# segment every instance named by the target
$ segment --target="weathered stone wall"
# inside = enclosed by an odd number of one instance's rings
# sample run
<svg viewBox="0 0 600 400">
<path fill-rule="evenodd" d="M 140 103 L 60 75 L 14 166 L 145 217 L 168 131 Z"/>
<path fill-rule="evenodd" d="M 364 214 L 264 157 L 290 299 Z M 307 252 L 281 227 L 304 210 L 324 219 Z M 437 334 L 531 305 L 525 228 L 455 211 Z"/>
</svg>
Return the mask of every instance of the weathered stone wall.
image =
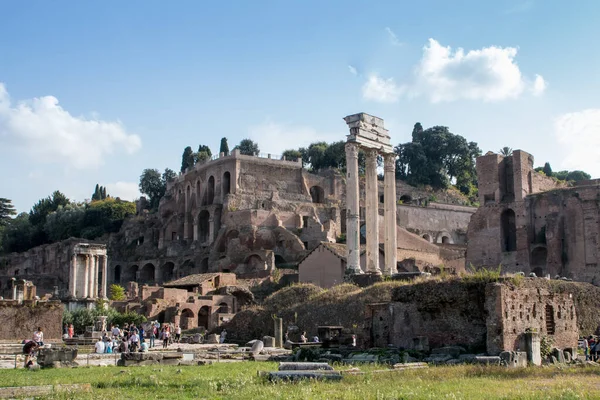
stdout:
<svg viewBox="0 0 600 400">
<path fill-rule="evenodd" d="M 498 354 L 504 350 L 514 351 L 526 349 L 523 332 L 531 330 L 545 336 L 552 337 L 554 346 L 560 348 L 576 347 L 579 336 L 579 330 L 573 296 L 576 286 L 571 285 L 570 292 L 558 292 L 546 285 L 529 280 L 519 287 L 497 283 L 487 285 L 486 289 L 487 309 L 488 314 L 487 323 L 488 332 L 487 337 L 487 352 L 493 354 Z"/>
<path fill-rule="evenodd" d="M 51 340 L 58 340 L 62 338 L 62 322 L 64 307 L 60 301 L 25 301 L 20 304 L 16 301 L 8 300 L 2 300 L 0 303 L 0 319 L 3 323 L 0 326 L 0 340 L 11 341 L 20 341 L 26 339 L 31 339 L 34 332 L 41 326 L 46 341 Z"/>
<path fill-rule="evenodd" d="M 433 243 L 442 243 L 444 237 L 448 238 L 448 243 L 461 244 L 466 243 L 466 235 L 467 229 L 470 219 L 476 208 L 469 207 L 436 205 L 435 203 L 429 203 L 428 207 L 424 207 L 413 205 L 397 205 L 397 220 L 399 225 L 407 230 L 420 236 Z"/>
<path fill-rule="evenodd" d="M 563 284 L 557 288 L 544 279 L 528 279 L 517 287 L 509 281 L 501 283 L 481 283 L 466 281 L 430 282 L 399 287 L 394 290 L 391 303 L 373 305 L 369 316 L 372 332 L 373 345 L 384 348 L 389 343 L 408 349 L 414 348 L 415 338 L 426 337 L 431 348 L 453 345 L 460 345 L 476 352 L 486 349 L 489 354 L 498 354 L 502 351 L 524 350 L 524 334 L 528 329 L 553 338 L 554 345 L 560 348 L 576 347 L 580 326 L 577 321 L 577 302 L 580 301 L 579 308 L 584 315 L 589 312 L 577 294 L 582 292 L 582 284 Z"/>
</svg>

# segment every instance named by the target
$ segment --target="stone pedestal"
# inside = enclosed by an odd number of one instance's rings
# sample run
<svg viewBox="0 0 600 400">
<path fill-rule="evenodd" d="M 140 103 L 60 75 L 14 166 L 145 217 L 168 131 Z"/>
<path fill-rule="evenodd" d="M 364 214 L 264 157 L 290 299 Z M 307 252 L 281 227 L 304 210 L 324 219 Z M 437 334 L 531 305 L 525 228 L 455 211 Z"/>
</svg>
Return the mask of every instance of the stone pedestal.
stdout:
<svg viewBox="0 0 600 400">
<path fill-rule="evenodd" d="M 542 364 L 541 349 L 541 342 L 539 334 L 535 332 L 525 332 L 525 340 L 527 356 L 528 361 L 534 365 L 539 366 Z"/>
<path fill-rule="evenodd" d="M 276 318 L 278 317 L 274 318 L 274 327 L 275 347 L 279 348 L 283 347 L 283 331 L 282 318 Z"/>
</svg>

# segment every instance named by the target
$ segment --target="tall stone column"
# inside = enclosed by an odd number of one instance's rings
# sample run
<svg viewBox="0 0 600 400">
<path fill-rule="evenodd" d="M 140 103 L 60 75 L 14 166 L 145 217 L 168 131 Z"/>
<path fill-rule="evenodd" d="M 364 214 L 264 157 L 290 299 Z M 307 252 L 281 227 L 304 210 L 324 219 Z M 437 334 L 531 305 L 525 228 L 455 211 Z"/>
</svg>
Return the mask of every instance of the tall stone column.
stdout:
<svg viewBox="0 0 600 400">
<path fill-rule="evenodd" d="M 74 297 L 76 297 L 77 285 L 77 255 L 74 253 L 71 258 L 70 272 L 69 283 L 69 294 Z"/>
<path fill-rule="evenodd" d="M 85 298 L 89 297 L 89 290 L 91 285 L 90 282 L 90 257 L 89 255 L 85 255 L 85 266 L 83 292 L 83 296 L 81 297 Z"/>
<path fill-rule="evenodd" d="M 193 241 L 197 241 L 198 239 L 198 217 L 195 217 L 193 221 Z"/>
<path fill-rule="evenodd" d="M 385 265 L 383 269 L 384 275 L 391 275 L 397 273 L 397 249 L 396 198 L 395 160 L 395 154 L 386 154 L 384 157 L 384 203 L 385 229 L 385 240 L 384 244 L 385 256 Z"/>
<path fill-rule="evenodd" d="M 379 266 L 379 233 L 378 192 L 377 169 L 377 150 L 368 150 L 366 153 L 366 166 L 365 177 L 366 185 L 365 189 L 366 195 L 366 213 L 365 217 L 366 227 L 366 241 L 367 245 L 366 252 L 366 273 L 381 274 Z"/>
<path fill-rule="evenodd" d="M 347 169 L 346 196 L 346 232 L 347 260 L 347 268 L 346 272 L 350 274 L 358 274 L 362 273 L 360 266 L 360 236 L 359 199 L 358 151 L 358 146 L 354 143 L 348 143 L 345 145 Z"/>
<path fill-rule="evenodd" d="M 92 258 L 93 266 L 93 284 L 92 297 L 96 298 L 98 297 L 99 275 L 99 256 L 97 255 L 93 255 L 93 260 Z"/>
<path fill-rule="evenodd" d="M 102 256 L 102 295 L 103 299 L 108 297 L 107 286 L 107 255 L 103 255 L 105 256 Z"/>
</svg>

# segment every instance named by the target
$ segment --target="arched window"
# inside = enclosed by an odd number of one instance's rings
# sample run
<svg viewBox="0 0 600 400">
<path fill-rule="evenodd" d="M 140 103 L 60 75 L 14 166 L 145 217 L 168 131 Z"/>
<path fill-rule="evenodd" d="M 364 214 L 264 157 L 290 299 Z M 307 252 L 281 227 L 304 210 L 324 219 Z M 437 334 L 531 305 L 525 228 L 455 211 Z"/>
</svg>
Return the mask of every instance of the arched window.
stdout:
<svg viewBox="0 0 600 400">
<path fill-rule="evenodd" d="M 209 267 L 208 258 L 203 258 L 200 264 L 200 273 L 208 273 Z"/>
<path fill-rule="evenodd" d="M 421 237 L 424 239 L 428 241 L 429 242 L 431 242 L 431 236 L 429 234 L 425 234 Z"/>
<path fill-rule="evenodd" d="M 140 271 L 139 283 L 147 284 L 154 283 L 155 279 L 155 267 L 152 263 L 148 263 L 144 265 Z"/>
<path fill-rule="evenodd" d="M 547 249 L 543 247 L 536 247 L 531 254 L 531 261 L 530 263 L 532 271 L 539 277 L 543 276 L 544 272 L 546 268 L 547 258 Z"/>
<path fill-rule="evenodd" d="M 198 219 L 198 242 L 202 243 L 206 242 L 209 238 L 209 222 L 210 214 L 206 209 L 200 212 Z"/>
<path fill-rule="evenodd" d="M 230 171 L 229 173 L 228 171 L 223 174 L 222 189 L 223 196 L 224 196 L 230 193 L 231 188 L 231 184 L 230 179 L 231 181 Z"/>
<path fill-rule="evenodd" d="M 122 267 L 120 265 L 116 265 L 114 271 L 114 283 L 116 284 L 120 284 L 121 280 Z"/>
<path fill-rule="evenodd" d="M 516 220 L 515 213 L 512 209 L 508 209 L 502 213 L 501 218 L 502 240 L 502 250 L 506 252 L 511 252 L 517 250 Z"/>
<path fill-rule="evenodd" d="M 172 262 L 168 262 L 163 265 L 162 270 L 162 281 L 164 282 L 168 282 L 172 280 L 174 276 L 174 263 Z"/>
<path fill-rule="evenodd" d="M 223 302 L 219 304 L 219 306 L 218 313 L 222 313 L 227 314 L 229 313 L 229 307 L 227 303 Z"/>
<path fill-rule="evenodd" d="M 208 306 L 204 306 L 200 308 L 198 315 L 198 327 L 203 327 L 208 330 L 209 319 L 210 315 L 210 309 Z"/>
<path fill-rule="evenodd" d="M 209 205 L 213 204 L 214 200 L 215 182 L 214 176 L 210 176 L 209 181 L 208 179 L 207 196 L 207 205 Z"/>
<path fill-rule="evenodd" d="M 313 203 L 324 203 L 324 200 L 325 196 L 323 188 L 319 186 L 312 186 L 310 189 L 310 193 L 312 200 Z"/>
</svg>

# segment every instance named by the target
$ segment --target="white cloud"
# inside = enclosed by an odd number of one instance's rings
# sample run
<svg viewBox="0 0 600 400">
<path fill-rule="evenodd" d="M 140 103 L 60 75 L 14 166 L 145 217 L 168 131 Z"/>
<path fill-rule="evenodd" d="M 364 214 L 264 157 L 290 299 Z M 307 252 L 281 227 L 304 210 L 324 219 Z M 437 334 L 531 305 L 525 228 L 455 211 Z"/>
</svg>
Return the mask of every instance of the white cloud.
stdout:
<svg viewBox="0 0 600 400">
<path fill-rule="evenodd" d="M 519 97 L 527 85 L 515 60 L 517 49 L 512 47 L 503 48 L 492 46 L 466 52 L 460 47 L 454 53 L 451 48 L 442 46 L 435 39 L 429 39 L 429 43 L 424 48 L 423 58 L 417 68 L 417 82 L 414 94 L 428 96 L 432 102 L 452 101 L 462 99 L 490 101 L 496 101 Z M 539 74 L 534 85 L 538 85 L 543 78 Z"/>
<path fill-rule="evenodd" d="M 286 124 L 277 123 L 268 118 L 263 123 L 249 128 L 248 133 L 249 138 L 258 143 L 261 153 L 266 154 L 268 153 L 280 156 L 286 149 L 296 149 L 300 147 L 306 147 L 314 142 L 323 141 L 330 142 L 344 140 L 345 136 L 338 133 L 329 133 L 317 132 L 314 128 L 305 126 L 297 126 Z"/>
<path fill-rule="evenodd" d="M 544 78 L 540 75 L 536 74 L 532 89 L 532 92 L 534 96 L 539 96 L 544 93 L 545 90 L 547 86 L 547 83 Z"/>
<path fill-rule="evenodd" d="M 387 33 L 389 37 L 390 43 L 395 46 L 402 46 L 403 44 L 398 38 L 396 34 L 388 27 L 386 27 L 385 30 Z"/>
<path fill-rule="evenodd" d="M 562 169 L 576 170 L 574 169 L 582 170 L 589 173 L 594 177 L 600 177 L 600 160 L 597 155 L 600 154 L 600 109 L 589 109 L 581 111 L 563 114 L 555 120 L 555 134 L 558 141 L 565 156 L 561 165 Z"/>
<path fill-rule="evenodd" d="M 108 196 L 109 195 L 112 197 L 118 197 L 123 200 L 132 201 L 139 198 L 141 195 L 139 191 L 138 183 L 132 182 L 125 182 L 119 181 L 115 183 L 110 183 L 105 185 Z"/>
<path fill-rule="evenodd" d="M 352 75 L 356 76 L 358 75 L 358 71 L 357 70 L 354 66 L 350 65 L 348 65 L 348 69 L 349 71 Z"/>
<path fill-rule="evenodd" d="M 384 79 L 374 74 L 368 77 L 368 79 L 362 87 L 362 94 L 365 99 L 383 103 L 391 103 L 396 102 L 404 91 L 404 88 L 397 85 L 393 78 Z"/>
<path fill-rule="evenodd" d="M 139 136 L 127 132 L 120 122 L 103 121 L 95 117 L 90 118 L 76 117 L 60 106 L 57 98 L 50 96 L 39 97 L 13 104 L 3 83 L 0 82 L 0 143 L 7 144 L 0 147 L 8 150 L 8 145 L 12 145 L 25 151 L 39 161 L 59 163 L 79 169 L 98 167 L 103 164 L 105 156 L 121 150 L 131 154 L 141 148 L 141 140 Z"/>
</svg>

